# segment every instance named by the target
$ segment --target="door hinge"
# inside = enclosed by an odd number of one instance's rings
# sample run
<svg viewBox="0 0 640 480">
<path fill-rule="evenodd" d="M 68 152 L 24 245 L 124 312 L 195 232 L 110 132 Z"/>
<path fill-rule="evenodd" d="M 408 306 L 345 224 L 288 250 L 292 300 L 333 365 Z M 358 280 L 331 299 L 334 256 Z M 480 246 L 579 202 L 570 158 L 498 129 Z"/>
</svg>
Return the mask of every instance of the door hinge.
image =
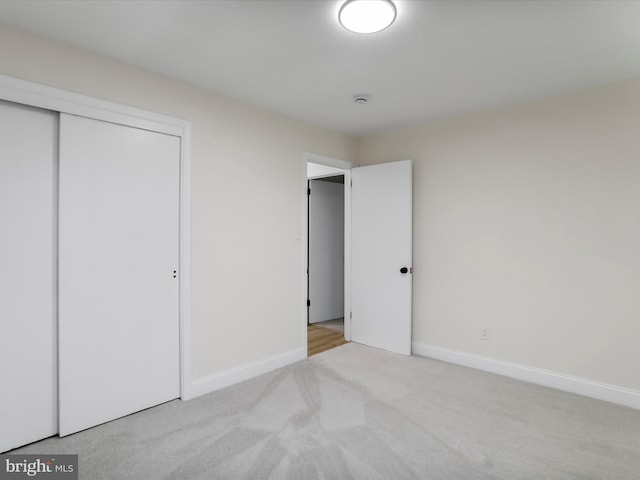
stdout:
<svg viewBox="0 0 640 480">
<path fill-rule="evenodd" d="M 307 192 L 308 196 L 311 194 L 311 190 L 309 187 Z"/>
<path fill-rule="evenodd" d="M 310 307 L 311 303 L 309 299 L 307 301 L 307 307 Z"/>
<path fill-rule="evenodd" d="M 350 312 L 350 319 L 352 319 L 352 312 Z"/>
</svg>

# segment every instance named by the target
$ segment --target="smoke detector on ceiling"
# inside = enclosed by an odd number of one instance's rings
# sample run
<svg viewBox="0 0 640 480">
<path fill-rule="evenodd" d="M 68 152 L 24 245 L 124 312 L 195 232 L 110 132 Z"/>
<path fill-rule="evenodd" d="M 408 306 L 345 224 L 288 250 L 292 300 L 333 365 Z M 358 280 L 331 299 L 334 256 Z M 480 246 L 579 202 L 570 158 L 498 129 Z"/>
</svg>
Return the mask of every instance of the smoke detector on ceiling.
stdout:
<svg viewBox="0 0 640 480">
<path fill-rule="evenodd" d="M 358 94 L 354 95 L 353 99 L 356 104 L 365 104 L 368 102 L 369 98 L 369 94 Z"/>
</svg>

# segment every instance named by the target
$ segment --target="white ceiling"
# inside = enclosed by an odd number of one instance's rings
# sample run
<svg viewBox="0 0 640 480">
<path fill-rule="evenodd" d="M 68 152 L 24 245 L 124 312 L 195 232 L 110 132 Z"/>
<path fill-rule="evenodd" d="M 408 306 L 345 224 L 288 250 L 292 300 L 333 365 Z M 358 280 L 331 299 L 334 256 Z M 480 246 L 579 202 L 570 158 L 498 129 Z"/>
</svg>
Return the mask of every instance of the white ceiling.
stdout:
<svg viewBox="0 0 640 480">
<path fill-rule="evenodd" d="M 386 31 L 371 35 L 358 35 L 346 31 L 337 23 L 338 0 L 274 0 L 146 1 L 0 0 L 0 21 L 60 39 L 296 117 L 332 129 L 358 136 L 406 124 L 538 98 L 633 77 L 640 76 L 640 0 L 397 0 L 398 18 Z M 367 105 L 354 104 L 352 96 L 363 92 L 371 95 Z"/>
</svg>

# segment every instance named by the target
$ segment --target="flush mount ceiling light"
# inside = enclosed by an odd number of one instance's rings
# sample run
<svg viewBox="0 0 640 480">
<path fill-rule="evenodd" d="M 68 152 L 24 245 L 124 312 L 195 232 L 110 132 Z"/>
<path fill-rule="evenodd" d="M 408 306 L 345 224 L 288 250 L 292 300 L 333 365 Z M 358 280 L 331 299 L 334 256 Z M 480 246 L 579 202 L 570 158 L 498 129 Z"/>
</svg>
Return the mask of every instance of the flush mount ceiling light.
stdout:
<svg viewBox="0 0 640 480">
<path fill-rule="evenodd" d="M 396 17 L 396 8 L 391 0 L 348 0 L 342 6 L 339 12 L 339 20 L 343 27 L 352 32 L 366 34 L 375 33 L 383 30 L 390 26 L 394 21 Z"/>
</svg>

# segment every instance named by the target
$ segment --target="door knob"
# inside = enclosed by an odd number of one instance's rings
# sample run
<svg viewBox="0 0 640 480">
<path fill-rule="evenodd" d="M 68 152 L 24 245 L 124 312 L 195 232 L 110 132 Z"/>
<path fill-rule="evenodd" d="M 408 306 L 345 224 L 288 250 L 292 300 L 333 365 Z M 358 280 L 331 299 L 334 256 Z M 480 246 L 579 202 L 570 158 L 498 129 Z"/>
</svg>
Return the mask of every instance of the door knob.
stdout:
<svg viewBox="0 0 640 480">
<path fill-rule="evenodd" d="M 407 267 L 403 267 L 400 269 L 400 273 L 402 274 L 406 274 L 409 271 Z"/>
</svg>

